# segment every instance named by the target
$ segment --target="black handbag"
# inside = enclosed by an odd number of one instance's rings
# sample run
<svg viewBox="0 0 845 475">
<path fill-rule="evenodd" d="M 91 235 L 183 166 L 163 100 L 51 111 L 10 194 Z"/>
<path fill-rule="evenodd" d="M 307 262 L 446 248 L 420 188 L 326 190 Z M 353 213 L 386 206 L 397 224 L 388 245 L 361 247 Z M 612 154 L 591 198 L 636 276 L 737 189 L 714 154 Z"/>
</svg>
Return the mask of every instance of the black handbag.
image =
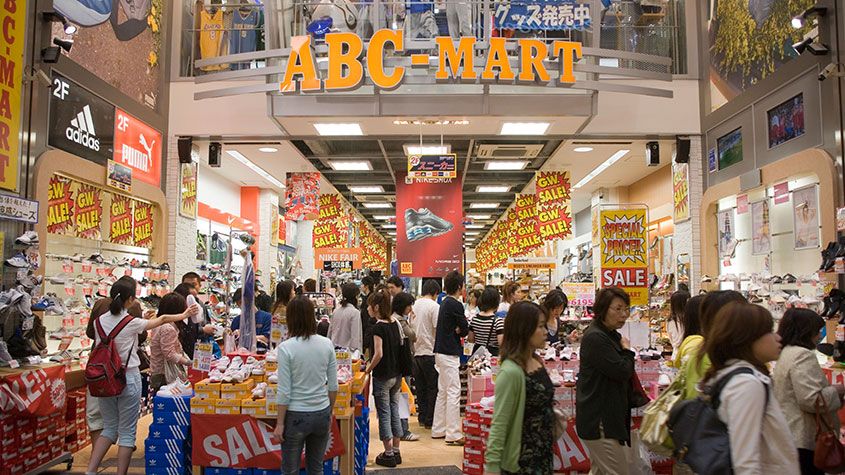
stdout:
<svg viewBox="0 0 845 475">
<path fill-rule="evenodd" d="M 410 349 L 410 340 L 405 336 L 400 322 L 397 319 L 396 323 L 398 326 L 400 338 L 400 344 L 398 358 L 398 368 L 402 376 L 412 376 L 413 370 L 413 356 Z"/>
<path fill-rule="evenodd" d="M 671 409 L 667 425 L 675 447 L 673 454 L 679 462 L 686 463 L 697 475 L 728 475 L 733 473 L 728 428 L 718 417 L 719 397 L 722 390 L 732 377 L 738 374 L 753 374 L 753 369 L 742 367 L 729 372 L 714 385 L 705 389 L 704 393 L 695 399 L 679 402 Z M 766 384 L 766 406 L 769 398 L 769 388 Z"/>
</svg>

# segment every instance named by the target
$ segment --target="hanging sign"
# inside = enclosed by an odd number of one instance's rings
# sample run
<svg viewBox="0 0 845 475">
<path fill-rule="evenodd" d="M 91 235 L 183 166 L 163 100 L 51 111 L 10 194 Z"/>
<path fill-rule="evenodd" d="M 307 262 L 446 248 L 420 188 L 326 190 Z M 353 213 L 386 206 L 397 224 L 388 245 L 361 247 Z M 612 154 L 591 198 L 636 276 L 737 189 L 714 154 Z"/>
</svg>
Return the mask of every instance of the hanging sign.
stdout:
<svg viewBox="0 0 845 475">
<path fill-rule="evenodd" d="M 601 287 L 615 286 L 623 288 L 631 298 L 631 305 L 648 305 L 648 289 L 647 226 L 647 213 L 645 209 L 623 209 L 621 210 L 600 210 L 600 225 Z"/>
<path fill-rule="evenodd" d="M 326 272 L 343 273 L 349 273 L 353 271 L 352 261 L 325 261 L 323 264 L 322 270 Z"/>
<path fill-rule="evenodd" d="M 494 12 L 494 28 L 501 29 L 528 30 L 588 30 L 592 24 L 589 3 L 581 3 L 571 0 L 515 0 L 507 3 L 498 3 Z"/>
<path fill-rule="evenodd" d="M 516 236 L 519 255 L 523 255 L 536 249 L 542 247 L 543 243 L 540 234 L 539 223 L 538 219 L 536 195 L 532 194 L 517 194 L 515 210 L 517 214 L 517 227 Z"/>
<path fill-rule="evenodd" d="M 97 240 L 101 240 L 101 229 L 103 210 L 101 196 L 101 189 L 87 184 L 78 183 L 75 198 L 75 211 L 76 235 L 81 238 Z"/>
<path fill-rule="evenodd" d="M 788 182 L 782 182 L 774 185 L 774 204 L 781 204 L 789 202 L 789 189 Z"/>
<path fill-rule="evenodd" d="M 686 163 L 674 163 L 672 168 L 673 174 L 673 217 L 675 224 L 684 221 L 690 218 L 689 172 L 689 165 Z"/>
<path fill-rule="evenodd" d="M 114 126 L 114 161 L 132 169 L 136 178 L 144 182 L 157 187 L 161 184 L 161 174 L 162 136 L 160 132 L 122 110 L 118 108 L 116 112 L 116 118 Z"/>
<path fill-rule="evenodd" d="M 50 179 L 48 194 L 48 218 L 47 229 L 48 233 L 60 235 L 71 236 L 75 235 L 73 215 L 74 207 L 74 200 L 71 180 L 54 174 Z"/>
<path fill-rule="evenodd" d="M 595 299 L 595 284 L 591 283 L 574 283 L 564 282 L 560 284 L 561 289 L 567 297 L 569 306 L 572 307 L 584 307 L 593 306 Z"/>
<path fill-rule="evenodd" d="M 132 218 L 133 207 L 132 209 L 132 200 L 125 196 L 117 194 L 112 195 L 110 208 L 109 231 L 108 241 L 115 244 L 134 245 L 133 237 Z"/>
<path fill-rule="evenodd" d="M 55 365 L 18 373 L 6 374 L 0 377 L 0 413 L 19 414 L 27 417 L 36 416 L 49 416 L 64 410 L 66 399 L 65 365 Z"/>
<path fill-rule="evenodd" d="M 562 172 L 537 172 L 536 179 L 536 185 L 537 205 L 542 208 L 564 205 L 571 201 L 571 194 L 570 175 L 567 170 Z"/>
<path fill-rule="evenodd" d="M 39 203 L 36 201 L 24 199 L 4 194 L 0 194 L 0 218 L 24 222 L 34 224 L 38 222 Z"/>
<path fill-rule="evenodd" d="M 736 211 L 737 215 L 744 214 L 749 211 L 749 198 L 747 194 L 743 194 L 738 196 L 736 202 Z"/>
<path fill-rule="evenodd" d="M 291 221 L 310 220 L 316 219 L 319 211 L 320 172 L 307 172 L 305 173 L 288 173 L 286 180 L 285 199 L 286 219 Z"/>
<path fill-rule="evenodd" d="M 274 204 L 271 206 L 270 215 L 271 226 L 270 235 L 270 242 L 271 246 L 278 246 L 279 242 L 279 215 L 278 206 Z"/>
<path fill-rule="evenodd" d="M 537 217 L 541 240 L 546 241 L 568 239 L 572 233 L 571 196 L 570 176 L 568 171 L 561 172 L 538 172 L 536 178 L 536 191 L 538 213 Z"/>
<path fill-rule="evenodd" d="M 138 201 L 134 201 L 133 220 L 133 236 L 135 246 L 148 248 L 152 247 L 153 241 L 154 224 L 153 219 L 153 208 L 151 204 Z"/>
<path fill-rule="evenodd" d="M 337 261 L 348 261 L 353 268 L 354 269 L 361 269 L 362 253 L 363 255 L 362 248 L 325 248 L 315 250 L 315 269 L 323 268 L 326 262 Z"/>
<path fill-rule="evenodd" d="M 554 270 L 556 266 L 555 258 L 545 257 L 524 257 L 513 257 L 508 259 L 507 266 L 508 269 L 517 270 Z"/>
<path fill-rule="evenodd" d="M 132 169 L 123 165 L 119 164 L 112 160 L 109 160 L 107 170 L 106 184 L 111 187 L 126 193 L 131 193 L 132 187 Z"/>
<path fill-rule="evenodd" d="M 212 357 L 213 353 L 213 347 L 212 343 L 197 343 L 195 347 L 194 357 L 192 363 L 192 369 L 201 372 L 209 372 L 211 368 Z"/>
<path fill-rule="evenodd" d="M 198 206 L 197 197 L 198 164 L 195 162 L 181 164 L 180 171 L 180 206 L 179 211 L 180 215 L 192 219 L 196 219 Z"/>
<path fill-rule="evenodd" d="M 2 35 L 0 35 L 0 63 L 3 67 L 0 82 L 0 188 L 17 191 L 18 185 L 20 146 L 20 133 L 22 117 L 21 99 L 23 88 L 23 76 L 24 66 L 23 57 L 26 40 L 26 2 L 4 1 L 0 7 L 2 14 Z"/>
<path fill-rule="evenodd" d="M 99 97 L 61 75 L 54 72 L 50 98 L 50 110 L 48 141 L 49 145 L 103 165 L 113 158 L 113 151 L 115 124 L 115 107 Z"/>
<path fill-rule="evenodd" d="M 330 247 L 343 247 L 347 245 L 348 241 L 348 219 L 346 219 L 343 207 L 343 202 L 339 194 L 322 194 L 319 199 L 319 218 L 314 222 L 314 226 L 312 234 L 312 242 L 315 249 Z"/>
<path fill-rule="evenodd" d="M 456 164 L 456 154 L 447 154 L 443 155 L 408 155 L 408 178 L 413 179 L 453 179 L 457 177 Z"/>
</svg>

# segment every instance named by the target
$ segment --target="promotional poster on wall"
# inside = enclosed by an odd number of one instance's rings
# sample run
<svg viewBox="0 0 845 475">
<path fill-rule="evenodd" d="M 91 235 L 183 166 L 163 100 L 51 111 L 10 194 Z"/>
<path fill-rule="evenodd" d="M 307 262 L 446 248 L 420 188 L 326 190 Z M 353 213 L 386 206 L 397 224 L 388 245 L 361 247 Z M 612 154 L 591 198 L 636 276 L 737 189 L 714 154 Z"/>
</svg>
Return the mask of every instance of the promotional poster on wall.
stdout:
<svg viewBox="0 0 845 475">
<path fill-rule="evenodd" d="M 818 190 L 816 184 L 792 191 L 794 226 L 794 250 L 819 248 L 820 244 L 819 230 L 820 231 L 818 208 Z"/>
<path fill-rule="evenodd" d="M 734 210 L 732 209 L 717 212 L 718 241 L 719 251 L 719 257 L 727 257 L 731 255 L 735 249 L 735 225 Z"/>
<path fill-rule="evenodd" d="M 767 112 L 768 124 L 768 138 L 769 148 L 771 148 L 801 136 L 805 134 L 803 93 L 798 95 L 779 105 Z"/>
<path fill-rule="evenodd" d="M 717 139 L 718 161 L 718 169 L 722 170 L 732 165 L 739 163 L 743 160 L 742 133 L 742 129 L 738 128 L 727 134 Z"/>
<path fill-rule="evenodd" d="M 752 229 L 752 255 L 764 255 L 770 253 L 772 249 L 769 206 L 767 200 L 762 200 L 751 204 Z"/>
</svg>

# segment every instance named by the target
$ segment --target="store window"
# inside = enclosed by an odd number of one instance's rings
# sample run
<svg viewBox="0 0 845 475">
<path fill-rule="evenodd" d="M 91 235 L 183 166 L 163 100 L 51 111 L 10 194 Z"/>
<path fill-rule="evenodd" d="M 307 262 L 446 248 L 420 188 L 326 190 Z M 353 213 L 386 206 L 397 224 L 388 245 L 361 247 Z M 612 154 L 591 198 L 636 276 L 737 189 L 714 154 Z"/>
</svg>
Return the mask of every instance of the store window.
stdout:
<svg viewBox="0 0 845 475">
<path fill-rule="evenodd" d="M 225 64 L 197 67 L 194 63 L 200 59 L 207 59 L 227 55 L 260 51 L 265 50 L 265 12 L 264 3 L 260 0 L 199 0 L 195 1 L 185 0 L 182 9 L 181 76 L 190 77 L 214 72 L 243 70 L 265 66 L 263 60 L 247 60 Z"/>
</svg>

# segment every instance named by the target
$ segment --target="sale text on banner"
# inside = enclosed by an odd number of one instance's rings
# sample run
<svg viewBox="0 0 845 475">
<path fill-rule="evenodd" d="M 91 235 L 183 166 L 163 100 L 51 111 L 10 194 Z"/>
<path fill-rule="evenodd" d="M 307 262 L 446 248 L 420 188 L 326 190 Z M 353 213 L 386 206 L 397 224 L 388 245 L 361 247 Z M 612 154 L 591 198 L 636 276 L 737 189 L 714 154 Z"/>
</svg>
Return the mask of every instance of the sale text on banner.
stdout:
<svg viewBox="0 0 845 475">
<path fill-rule="evenodd" d="M 18 182 L 20 146 L 20 131 L 22 114 L 21 101 L 23 86 L 23 72 L 25 68 L 23 62 L 24 47 L 27 39 L 26 32 L 26 16 L 27 6 L 25 1 L 4 1 L 0 6 L 3 20 L 0 38 L 0 62 L 3 73 L 0 82 L 0 188 L 17 192 Z"/>
<path fill-rule="evenodd" d="M 48 194 L 48 218 L 47 229 L 48 233 L 60 235 L 71 236 L 75 236 L 74 215 L 74 205 L 75 201 L 73 195 L 72 182 L 70 179 L 56 175 L 50 178 Z"/>
<path fill-rule="evenodd" d="M 689 164 L 685 163 L 675 163 L 673 166 L 673 202 L 674 206 L 673 217 L 675 223 L 681 222 L 690 218 L 689 172 Z"/>
<path fill-rule="evenodd" d="M 181 164 L 180 179 L 180 206 L 179 211 L 180 215 L 186 217 L 194 219 L 197 217 L 198 206 L 197 199 L 198 164 L 194 162 Z"/>
<path fill-rule="evenodd" d="M 273 434 L 273 428 L 267 424 L 248 415 L 191 414 L 192 448 L 192 463 L 200 466 L 215 467 L 252 468 L 270 470 L 278 470 L 281 465 L 281 446 L 279 441 Z M 332 417 L 330 438 L 323 460 L 328 460 L 345 454 L 345 447 L 336 421 Z"/>
<path fill-rule="evenodd" d="M 517 194 L 515 208 L 517 216 L 516 236 L 519 255 L 524 255 L 542 246 L 543 242 L 540 236 L 536 195 L 532 194 Z"/>
<path fill-rule="evenodd" d="M 536 191 L 538 211 L 538 220 L 540 231 L 540 235 L 543 241 L 549 241 L 569 238 L 572 233 L 571 194 L 570 176 L 568 171 L 560 172 L 538 172 L 536 178 Z"/>
<path fill-rule="evenodd" d="M 348 241 L 348 224 L 349 220 L 348 215 L 344 209 L 344 203 L 339 194 L 322 194 L 319 199 L 319 217 L 314 223 L 312 235 L 312 242 L 315 249 L 330 247 L 343 247 L 347 245 Z"/>
<path fill-rule="evenodd" d="M 153 205 L 135 200 L 134 200 L 133 223 L 133 235 L 135 245 L 139 247 L 152 247 L 154 230 L 153 211 Z"/>
<path fill-rule="evenodd" d="M 108 241 L 115 244 L 134 245 L 132 226 L 133 208 L 132 209 L 133 202 L 130 198 L 117 194 L 113 194 L 111 198 L 109 221 L 109 234 Z"/>
<path fill-rule="evenodd" d="M 315 250 L 315 269 L 322 269 L 325 262 L 345 261 L 349 261 L 354 269 L 360 269 L 361 267 L 363 252 L 361 248 L 324 248 Z"/>
<path fill-rule="evenodd" d="M 19 373 L 7 374 L 0 377 L 0 413 L 19 414 L 26 416 L 46 416 L 54 414 L 64 409 L 66 400 L 65 367 L 62 364 Z"/>
<path fill-rule="evenodd" d="M 75 197 L 75 210 L 74 214 L 76 226 L 76 235 L 81 238 L 97 240 L 101 239 L 101 228 L 103 213 L 103 209 L 100 189 L 96 187 L 78 182 Z"/>
<path fill-rule="evenodd" d="M 648 305 L 648 268 L 647 245 L 647 209 L 623 209 L 621 210 L 600 210 L 600 225 L 601 287 L 617 286 L 623 288 L 630 296 L 632 305 Z"/>
<path fill-rule="evenodd" d="M 362 250 L 362 266 L 367 269 L 387 271 L 387 241 L 365 220 L 358 222 L 359 239 L 360 247 Z"/>
</svg>

